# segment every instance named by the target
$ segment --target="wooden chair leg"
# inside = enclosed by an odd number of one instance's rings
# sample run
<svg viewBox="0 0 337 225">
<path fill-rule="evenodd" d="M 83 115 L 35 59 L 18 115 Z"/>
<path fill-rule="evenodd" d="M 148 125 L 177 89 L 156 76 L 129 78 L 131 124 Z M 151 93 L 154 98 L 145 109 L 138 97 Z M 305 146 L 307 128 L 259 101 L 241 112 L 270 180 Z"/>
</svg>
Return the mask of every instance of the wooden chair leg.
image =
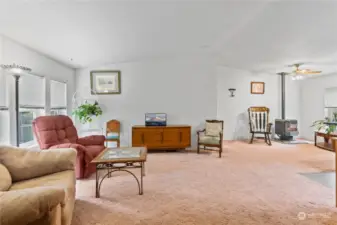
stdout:
<svg viewBox="0 0 337 225">
<path fill-rule="evenodd" d="M 198 142 L 197 147 L 197 154 L 201 153 L 200 152 L 200 146 Z"/>
<path fill-rule="evenodd" d="M 265 141 L 266 144 L 270 144 L 268 142 L 267 133 L 264 133 L 264 137 Z"/>
<path fill-rule="evenodd" d="M 271 146 L 272 145 L 270 137 L 270 134 L 267 134 L 268 141 L 270 142 L 267 144 Z"/>
<path fill-rule="evenodd" d="M 222 151 L 223 143 L 222 145 L 222 141 L 221 139 L 219 150 L 219 158 L 221 158 Z"/>
<path fill-rule="evenodd" d="M 250 139 L 250 144 L 254 143 L 253 142 L 254 137 L 254 133 L 252 133 L 251 140 Z"/>
</svg>

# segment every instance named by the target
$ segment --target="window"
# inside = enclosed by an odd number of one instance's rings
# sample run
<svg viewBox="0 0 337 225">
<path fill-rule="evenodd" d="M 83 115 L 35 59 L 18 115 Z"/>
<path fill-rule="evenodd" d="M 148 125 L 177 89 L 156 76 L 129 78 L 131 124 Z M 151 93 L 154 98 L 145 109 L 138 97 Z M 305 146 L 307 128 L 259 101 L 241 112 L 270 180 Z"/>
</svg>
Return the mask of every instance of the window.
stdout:
<svg viewBox="0 0 337 225">
<path fill-rule="evenodd" d="M 67 115 L 67 110 L 65 109 L 51 109 L 50 114 L 51 115 Z"/>
<path fill-rule="evenodd" d="M 19 129 L 20 136 L 19 140 L 20 146 L 27 147 L 35 144 L 33 131 L 32 126 L 32 122 L 36 117 L 41 116 L 45 114 L 45 85 L 44 78 L 37 76 L 29 75 L 25 75 L 20 78 L 19 87 L 19 107 L 20 105 L 19 114 L 19 119 L 20 131 Z"/>
<path fill-rule="evenodd" d="M 20 107 L 19 117 L 20 131 L 20 141 L 19 139 L 20 144 L 25 144 L 29 145 L 33 144 L 34 140 L 34 136 L 33 132 L 32 123 L 33 121 L 36 117 L 44 115 L 44 109 L 42 108 L 28 108 Z"/>
<path fill-rule="evenodd" d="M 51 104 L 51 108 L 50 115 L 67 115 L 67 93 L 66 88 L 67 90 L 67 85 L 66 83 L 53 80 L 51 80 L 50 83 L 50 92 Z"/>
<path fill-rule="evenodd" d="M 20 144 L 28 142 L 33 141 L 32 123 L 33 119 L 35 118 L 33 112 L 29 111 L 22 111 L 24 112 L 20 112 Z"/>
</svg>

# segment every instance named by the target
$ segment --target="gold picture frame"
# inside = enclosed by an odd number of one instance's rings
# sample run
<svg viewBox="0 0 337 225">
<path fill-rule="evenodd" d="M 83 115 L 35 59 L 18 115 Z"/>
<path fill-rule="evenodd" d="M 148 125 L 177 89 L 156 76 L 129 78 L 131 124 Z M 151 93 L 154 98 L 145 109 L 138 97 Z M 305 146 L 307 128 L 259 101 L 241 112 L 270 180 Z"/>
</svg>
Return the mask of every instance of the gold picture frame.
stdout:
<svg viewBox="0 0 337 225">
<path fill-rule="evenodd" d="M 121 94 L 121 71 L 117 70 L 104 70 L 100 71 L 91 71 L 90 74 L 91 94 L 96 95 L 102 95 L 117 94 Z"/>
<path fill-rule="evenodd" d="M 265 92 L 265 83 L 263 82 L 251 82 L 251 94 L 264 94 Z"/>
</svg>

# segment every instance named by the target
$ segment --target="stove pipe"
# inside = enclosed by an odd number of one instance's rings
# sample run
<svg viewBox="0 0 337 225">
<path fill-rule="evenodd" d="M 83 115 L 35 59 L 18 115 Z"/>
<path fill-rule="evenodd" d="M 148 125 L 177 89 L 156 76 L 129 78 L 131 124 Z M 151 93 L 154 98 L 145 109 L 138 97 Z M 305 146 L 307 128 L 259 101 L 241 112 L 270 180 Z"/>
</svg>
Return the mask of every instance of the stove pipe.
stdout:
<svg viewBox="0 0 337 225">
<path fill-rule="evenodd" d="M 286 73 L 282 72 L 281 74 L 280 72 L 281 78 L 281 95 L 282 99 L 281 97 L 282 105 L 282 112 L 281 119 L 283 119 L 284 121 L 285 117 L 285 79 Z"/>
</svg>

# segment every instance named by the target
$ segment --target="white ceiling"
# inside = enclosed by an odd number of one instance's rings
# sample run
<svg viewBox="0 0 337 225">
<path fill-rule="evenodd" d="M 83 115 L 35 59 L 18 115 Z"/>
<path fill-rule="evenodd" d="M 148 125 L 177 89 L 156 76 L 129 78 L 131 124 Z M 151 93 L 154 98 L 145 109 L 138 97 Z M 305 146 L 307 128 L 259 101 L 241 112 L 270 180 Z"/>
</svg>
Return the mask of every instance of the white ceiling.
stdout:
<svg viewBox="0 0 337 225">
<path fill-rule="evenodd" d="M 217 57 L 219 64 L 227 66 L 255 71 L 273 71 L 288 70 L 285 65 L 301 61 L 308 62 L 312 69 L 323 69 L 325 73 L 337 71 L 337 1 L 332 1 L 313 0 L 309 1 L 293 0 L 282 1 L 252 0 L 220 1 L 204 0 L 200 1 L 186 0 L 159 0 L 155 1 L 139 0 L 110 1 L 96 0 L 0 0 L 0 33 L 62 62 L 71 65 L 76 68 L 148 58 L 200 54 L 211 54 Z"/>
</svg>

